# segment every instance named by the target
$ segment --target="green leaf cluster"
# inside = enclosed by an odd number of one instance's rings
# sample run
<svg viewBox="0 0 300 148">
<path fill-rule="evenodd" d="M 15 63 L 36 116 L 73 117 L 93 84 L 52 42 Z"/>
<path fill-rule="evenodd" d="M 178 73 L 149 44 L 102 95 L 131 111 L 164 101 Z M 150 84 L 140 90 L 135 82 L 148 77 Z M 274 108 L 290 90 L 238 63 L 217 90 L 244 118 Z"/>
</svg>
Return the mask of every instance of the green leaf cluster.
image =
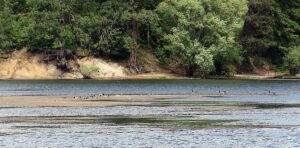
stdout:
<svg viewBox="0 0 300 148">
<path fill-rule="evenodd" d="M 161 33 L 164 39 L 165 44 L 161 49 L 160 54 L 165 54 L 168 56 L 162 56 L 170 59 L 185 67 L 187 76 L 192 76 L 196 70 L 207 73 L 211 72 L 215 69 L 218 74 L 222 72 L 226 73 L 232 70 L 227 67 L 241 62 L 237 41 L 238 35 L 243 26 L 244 21 L 243 18 L 247 12 L 247 0 L 230 0 L 226 1 L 218 0 L 191 0 L 187 1 L 183 0 L 167 0 L 159 4 L 156 10 L 161 19 L 160 25 L 161 27 Z"/>
</svg>

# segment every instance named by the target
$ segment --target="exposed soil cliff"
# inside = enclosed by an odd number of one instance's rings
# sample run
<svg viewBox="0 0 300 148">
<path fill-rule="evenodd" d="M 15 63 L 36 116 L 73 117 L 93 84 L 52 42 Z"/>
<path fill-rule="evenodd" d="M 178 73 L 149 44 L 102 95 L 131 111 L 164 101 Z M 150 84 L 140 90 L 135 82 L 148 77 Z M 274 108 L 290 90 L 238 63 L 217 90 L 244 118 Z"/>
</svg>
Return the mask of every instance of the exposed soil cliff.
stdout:
<svg viewBox="0 0 300 148">
<path fill-rule="evenodd" d="M 132 74 L 126 67 L 126 63 L 118 63 L 105 60 L 100 58 L 92 57 L 76 58 L 69 60 L 44 60 L 49 58 L 42 54 L 36 54 L 30 53 L 25 49 L 21 49 L 23 50 L 18 50 L 11 53 L 5 53 L 0 56 L 0 79 L 86 79 L 84 78 L 93 79 L 129 79 L 158 78 L 173 78 L 174 76 L 164 69 L 160 67 L 158 60 L 152 55 L 148 53 L 143 52 L 145 59 L 141 59 L 142 63 L 141 67 L 145 73 L 141 74 Z M 150 56 L 152 57 L 148 58 L 144 55 Z"/>
<path fill-rule="evenodd" d="M 0 78 L 3 79 L 56 79 L 62 73 L 53 65 L 47 65 L 40 62 L 41 59 L 40 56 L 35 56 L 26 52 L 26 50 L 19 50 L 21 51 L 16 51 L 10 54 L 8 59 L 2 59 L 0 63 Z"/>
<path fill-rule="evenodd" d="M 58 67 L 55 62 L 51 62 L 47 63 L 43 61 L 44 59 L 43 55 L 29 53 L 24 49 L 22 50 L 16 51 L 10 54 L 7 59 L 0 59 L 0 79 L 81 79 L 86 77 L 91 78 L 99 79 L 104 78 L 119 77 L 121 78 L 126 76 L 126 69 L 116 63 L 108 62 L 104 61 L 104 60 L 91 57 L 80 59 L 66 61 L 65 65 L 69 68 L 65 71 Z"/>
</svg>

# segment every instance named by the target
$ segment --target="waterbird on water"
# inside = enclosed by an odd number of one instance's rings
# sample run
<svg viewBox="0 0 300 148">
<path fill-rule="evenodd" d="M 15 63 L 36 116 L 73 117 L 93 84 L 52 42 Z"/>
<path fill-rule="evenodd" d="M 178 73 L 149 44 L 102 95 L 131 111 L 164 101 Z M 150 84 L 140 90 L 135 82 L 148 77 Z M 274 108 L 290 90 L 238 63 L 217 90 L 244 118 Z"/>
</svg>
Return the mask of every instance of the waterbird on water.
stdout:
<svg viewBox="0 0 300 148">
<path fill-rule="evenodd" d="M 219 90 L 219 95 L 226 95 L 227 93 L 228 92 Z"/>
<path fill-rule="evenodd" d="M 272 90 L 267 91 L 269 92 L 269 95 L 276 95 L 276 93 L 271 91 Z"/>
</svg>

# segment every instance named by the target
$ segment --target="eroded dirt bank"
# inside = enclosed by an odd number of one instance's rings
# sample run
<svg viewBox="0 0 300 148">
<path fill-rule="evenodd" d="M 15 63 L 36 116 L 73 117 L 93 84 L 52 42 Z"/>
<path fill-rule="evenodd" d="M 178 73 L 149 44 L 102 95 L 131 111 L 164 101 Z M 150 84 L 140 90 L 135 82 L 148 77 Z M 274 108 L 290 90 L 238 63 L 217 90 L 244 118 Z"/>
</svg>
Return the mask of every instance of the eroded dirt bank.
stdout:
<svg viewBox="0 0 300 148">
<path fill-rule="evenodd" d="M 33 54 L 26 51 L 26 49 L 21 50 L 8 54 L 7 53 L 5 58 L 0 58 L 0 79 L 82 79 L 86 78 L 93 79 L 130 79 L 157 78 L 161 78 L 174 77 L 170 74 L 165 73 L 158 71 L 152 71 L 146 74 L 142 74 L 138 75 L 134 74 L 131 74 L 129 70 L 122 64 L 104 60 L 99 58 L 91 57 L 78 58 L 70 60 L 60 61 L 60 63 L 48 61 L 45 60 L 45 56 L 41 54 Z M 63 64 L 63 69 L 59 66 Z"/>
<path fill-rule="evenodd" d="M 144 72 L 145 73 L 139 74 L 134 74 L 126 68 L 126 63 L 118 62 L 120 63 L 109 61 L 91 56 L 87 57 L 79 58 L 75 58 L 70 60 L 48 61 L 46 56 L 42 54 L 34 54 L 29 52 L 25 49 L 21 49 L 23 50 L 18 50 L 11 53 L 0 53 L 0 79 L 188 79 L 179 74 L 175 74 L 170 70 L 163 67 L 159 62 L 157 58 L 149 52 L 144 50 L 140 51 L 140 57 L 143 64 L 141 66 Z M 284 77 L 285 73 L 279 73 L 269 72 L 263 75 L 253 74 L 239 74 L 234 77 L 229 78 L 224 76 L 225 79 L 272 79 L 276 77 L 282 76 L 283 79 L 299 79 L 300 75 L 292 77 Z M 220 77 L 216 77 L 217 79 Z"/>
<path fill-rule="evenodd" d="M 1 59 L 0 64 L 0 78 L 3 79 L 53 79 L 58 78 L 58 76 L 62 74 L 61 73 L 54 65 L 49 65 L 43 64 L 39 61 L 41 61 L 41 57 L 39 56 L 34 56 L 30 54 L 25 50 L 20 50 L 22 51 L 18 51 L 14 52 L 5 59 Z"/>
<path fill-rule="evenodd" d="M 116 63 L 109 62 L 99 59 L 92 57 L 88 57 L 80 59 L 65 61 L 66 69 L 68 70 L 63 70 L 58 67 L 57 63 L 49 62 L 46 65 L 45 59 L 42 55 L 29 53 L 24 49 L 22 50 L 13 52 L 7 59 L 1 59 L 0 64 L 0 79 L 81 79 L 85 77 L 93 78 L 98 79 L 102 78 L 119 77 L 126 77 L 126 69 Z"/>
</svg>

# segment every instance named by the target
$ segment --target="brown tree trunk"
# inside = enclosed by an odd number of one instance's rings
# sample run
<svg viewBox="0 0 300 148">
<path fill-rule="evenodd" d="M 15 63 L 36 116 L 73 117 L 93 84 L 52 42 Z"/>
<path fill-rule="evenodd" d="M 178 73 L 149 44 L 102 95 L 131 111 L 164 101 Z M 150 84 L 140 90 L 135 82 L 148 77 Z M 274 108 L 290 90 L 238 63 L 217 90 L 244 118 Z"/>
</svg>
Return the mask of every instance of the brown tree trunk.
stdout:
<svg viewBox="0 0 300 148">
<path fill-rule="evenodd" d="M 186 76 L 189 77 L 193 77 L 196 70 L 195 66 L 193 65 L 191 65 L 187 67 L 186 70 Z"/>
<path fill-rule="evenodd" d="M 148 24 L 147 37 L 148 48 L 150 48 L 150 24 Z"/>
<path fill-rule="evenodd" d="M 137 50 L 136 43 L 134 43 L 134 46 L 132 46 L 131 53 L 130 52 L 129 66 L 130 68 L 137 71 L 138 70 L 137 61 Z M 137 29 L 138 31 L 137 25 L 137 21 L 135 17 L 132 17 L 131 22 L 132 20 L 132 38 L 134 41 L 135 42 L 137 41 Z"/>
</svg>

